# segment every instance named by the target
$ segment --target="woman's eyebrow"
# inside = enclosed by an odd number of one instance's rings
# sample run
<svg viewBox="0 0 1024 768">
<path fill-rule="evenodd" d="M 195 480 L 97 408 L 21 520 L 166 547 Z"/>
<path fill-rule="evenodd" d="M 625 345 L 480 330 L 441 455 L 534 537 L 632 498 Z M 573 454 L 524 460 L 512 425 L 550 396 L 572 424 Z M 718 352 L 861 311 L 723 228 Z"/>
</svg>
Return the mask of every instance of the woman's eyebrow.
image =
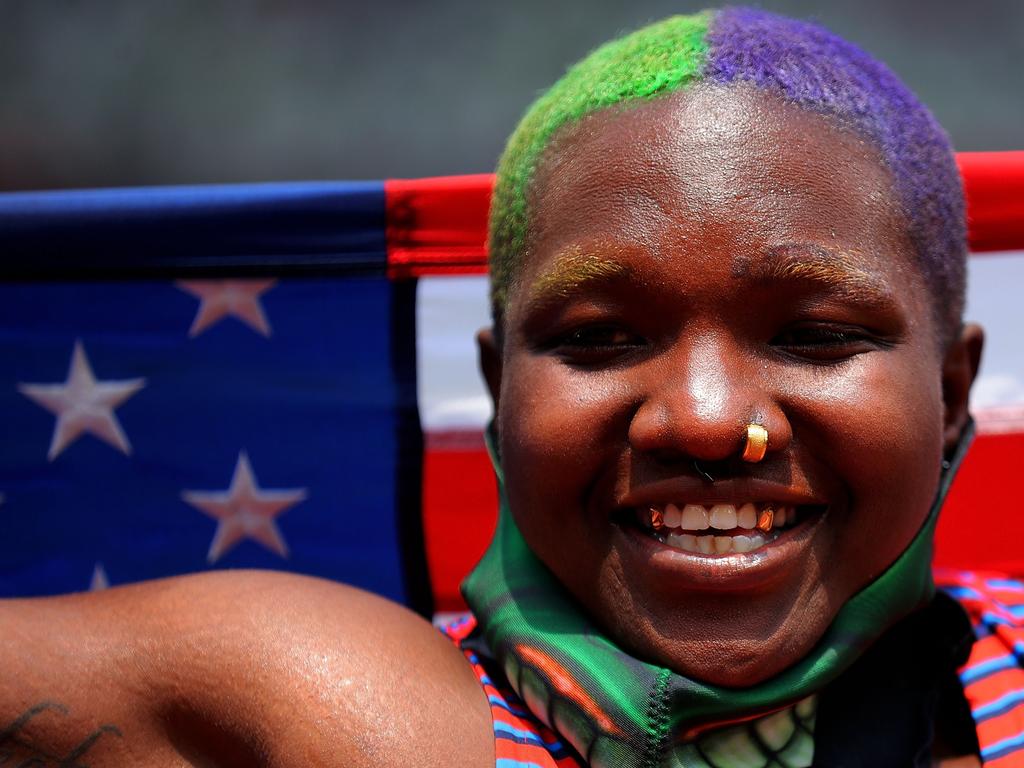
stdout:
<svg viewBox="0 0 1024 768">
<path fill-rule="evenodd" d="M 732 275 L 736 278 L 765 283 L 791 281 L 812 283 L 846 300 L 869 306 L 890 305 L 895 302 L 895 293 L 882 277 L 862 266 L 856 257 L 846 252 L 811 243 L 793 243 L 772 248 L 759 258 L 736 256 L 732 266 Z M 619 253 L 602 254 L 601 249 L 586 249 L 573 244 L 557 254 L 552 261 L 529 285 L 525 308 L 530 312 L 540 311 L 600 284 L 632 280 L 636 276 L 634 267 L 623 261 Z"/>
<path fill-rule="evenodd" d="M 603 283 L 627 279 L 633 275 L 633 269 L 613 256 L 608 256 L 573 245 L 557 254 L 550 265 L 539 274 L 529 286 L 526 305 L 529 312 L 541 309 L 553 303 L 557 303 L 596 283 Z"/>
<path fill-rule="evenodd" d="M 877 305 L 892 304 L 895 300 L 895 294 L 890 285 L 880 276 L 862 266 L 856 257 L 846 252 L 817 244 L 797 243 L 772 248 L 761 258 L 738 257 L 734 260 L 732 272 L 734 277 L 760 282 L 801 281 L 816 284 L 843 298 L 860 304 Z"/>
</svg>

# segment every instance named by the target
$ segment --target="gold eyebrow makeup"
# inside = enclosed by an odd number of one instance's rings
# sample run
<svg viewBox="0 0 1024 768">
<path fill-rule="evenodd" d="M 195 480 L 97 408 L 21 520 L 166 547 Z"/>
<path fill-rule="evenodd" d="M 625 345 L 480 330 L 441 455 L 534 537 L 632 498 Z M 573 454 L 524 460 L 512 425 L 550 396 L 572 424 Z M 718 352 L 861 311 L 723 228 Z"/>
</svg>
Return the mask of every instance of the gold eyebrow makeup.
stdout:
<svg viewBox="0 0 1024 768">
<path fill-rule="evenodd" d="M 538 275 L 528 289 L 527 305 L 533 309 L 568 297 L 586 285 L 618 278 L 624 278 L 632 274 L 633 269 L 620 261 L 582 248 L 578 245 L 571 245 L 556 256 L 551 266 Z"/>
<path fill-rule="evenodd" d="M 859 264 L 854 257 L 844 251 L 837 251 L 815 244 L 798 243 L 779 247 L 769 251 L 764 259 L 738 259 L 733 269 L 734 276 L 763 281 L 798 280 L 819 284 L 845 299 L 862 304 L 877 305 L 891 304 L 894 299 L 892 289 L 876 275 Z"/>
</svg>

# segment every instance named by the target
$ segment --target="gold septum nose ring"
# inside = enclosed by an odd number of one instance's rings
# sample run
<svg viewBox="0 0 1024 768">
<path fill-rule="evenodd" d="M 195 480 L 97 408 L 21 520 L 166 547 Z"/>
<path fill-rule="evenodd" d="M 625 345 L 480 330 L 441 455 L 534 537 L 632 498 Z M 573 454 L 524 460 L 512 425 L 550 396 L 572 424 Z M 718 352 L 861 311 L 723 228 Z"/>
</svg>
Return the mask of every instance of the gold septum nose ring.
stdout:
<svg viewBox="0 0 1024 768">
<path fill-rule="evenodd" d="M 763 459 L 767 450 L 769 437 L 767 429 L 759 424 L 751 423 L 746 425 L 746 435 L 745 442 L 741 458 L 746 462 L 757 463 Z"/>
</svg>

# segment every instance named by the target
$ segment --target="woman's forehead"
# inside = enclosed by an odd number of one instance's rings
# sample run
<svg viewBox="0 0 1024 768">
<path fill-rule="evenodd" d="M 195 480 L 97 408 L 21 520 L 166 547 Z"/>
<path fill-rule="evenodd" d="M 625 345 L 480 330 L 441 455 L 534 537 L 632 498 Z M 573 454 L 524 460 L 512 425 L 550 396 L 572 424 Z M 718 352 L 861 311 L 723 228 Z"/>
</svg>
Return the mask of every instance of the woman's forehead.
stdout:
<svg viewBox="0 0 1024 768">
<path fill-rule="evenodd" d="M 821 246 L 807 253 L 841 252 L 866 257 L 915 263 L 903 212 L 893 192 L 891 175 L 874 146 L 829 119 L 747 87 L 703 86 L 625 109 L 596 113 L 557 139 L 539 167 L 530 198 L 531 225 L 522 285 L 536 278 L 542 262 L 550 263 L 556 254 L 562 256 L 559 272 L 571 279 L 572 270 L 593 271 L 596 263 L 566 253 L 601 251 L 607 263 L 618 249 L 645 248 L 653 257 L 679 257 L 680 247 L 688 253 L 728 252 L 741 261 L 795 243 Z"/>
</svg>

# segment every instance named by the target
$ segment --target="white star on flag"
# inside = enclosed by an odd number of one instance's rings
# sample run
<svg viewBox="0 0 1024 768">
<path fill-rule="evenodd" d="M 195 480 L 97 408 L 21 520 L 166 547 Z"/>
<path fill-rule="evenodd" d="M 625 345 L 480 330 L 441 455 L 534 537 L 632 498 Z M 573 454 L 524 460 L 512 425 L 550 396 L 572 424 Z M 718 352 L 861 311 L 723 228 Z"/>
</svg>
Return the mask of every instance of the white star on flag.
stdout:
<svg viewBox="0 0 1024 768">
<path fill-rule="evenodd" d="M 18 383 L 18 391 L 58 417 L 48 453 L 49 462 L 53 460 L 84 433 L 91 433 L 129 456 L 132 447 L 113 411 L 146 385 L 145 378 L 99 381 L 95 377 L 80 339 L 75 342 L 67 379 L 64 383 L 39 384 Z"/>
<path fill-rule="evenodd" d="M 226 491 L 217 492 L 197 491 L 182 491 L 182 500 L 219 521 L 208 554 L 208 562 L 214 563 L 244 538 L 252 539 L 284 558 L 288 558 L 288 547 L 275 521 L 277 516 L 307 497 L 306 489 L 266 490 L 259 487 L 245 451 L 240 451 L 230 486 Z"/>
<path fill-rule="evenodd" d="M 233 316 L 254 330 L 266 337 L 271 336 L 271 328 L 261 305 L 260 296 L 272 288 L 277 279 L 236 279 L 234 280 L 180 280 L 175 283 L 179 288 L 200 300 L 200 305 L 189 331 L 189 337 L 195 337 L 227 316 Z"/>
</svg>

